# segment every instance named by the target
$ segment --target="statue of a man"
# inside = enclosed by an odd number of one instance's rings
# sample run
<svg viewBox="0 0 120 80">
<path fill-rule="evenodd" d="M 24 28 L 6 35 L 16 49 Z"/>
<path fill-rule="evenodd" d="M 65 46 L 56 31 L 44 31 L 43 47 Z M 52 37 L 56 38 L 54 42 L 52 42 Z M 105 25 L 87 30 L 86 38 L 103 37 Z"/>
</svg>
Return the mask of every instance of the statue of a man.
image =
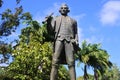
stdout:
<svg viewBox="0 0 120 80">
<path fill-rule="evenodd" d="M 67 4 L 62 4 L 59 11 L 61 14 L 61 15 L 54 18 L 50 21 L 48 19 L 47 23 L 48 22 L 47 26 L 48 25 L 47 27 L 54 32 L 54 51 L 52 61 L 52 67 L 50 76 L 50 80 L 58 80 L 56 79 L 57 77 L 58 68 L 59 64 L 63 64 L 66 63 L 68 64 L 70 79 L 72 80 L 76 80 L 75 64 L 74 53 L 76 52 L 75 49 L 76 51 L 76 46 L 78 46 L 78 39 L 77 26 L 77 22 L 75 20 L 68 16 L 68 12 L 70 12 L 69 7 L 68 8 Z"/>
</svg>

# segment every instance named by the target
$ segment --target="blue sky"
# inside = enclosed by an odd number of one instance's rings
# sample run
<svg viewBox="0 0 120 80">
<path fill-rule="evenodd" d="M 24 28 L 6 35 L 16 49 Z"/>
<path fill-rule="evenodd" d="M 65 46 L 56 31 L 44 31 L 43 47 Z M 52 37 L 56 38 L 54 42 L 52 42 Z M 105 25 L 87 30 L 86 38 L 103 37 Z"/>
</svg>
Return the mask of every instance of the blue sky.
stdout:
<svg viewBox="0 0 120 80">
<path fill-rule="evenodd" d="M 68 4 L 70 11 L 69 16 L 70 16 L 77 20 L 78 24 L 79 41 L 80 45 L 83 40 L 87 40 L 90 43 L 101 43 L 103 49 L 107 50 L 110 56 L 110 60 L 118 66 L 120 66 L 120 56 L 119 52 L 120 48 L 120 36 L 119 38 L 120 30 L 120 0 L 22 0 L 21 3 L 22 4 L 25 11 L 29 11 L 32 15 L 34 19 L 41 23 L 44 20 L 45 16 L 46 16 L 53 12 L 55 14 L 52 16 L 56 16 L 60 14 L 59 13 L 58 11 L 61 4 L 64 3 Z M 16 0 L 7 0 L 9 1 L 5 1 L 3 6 L 0 10 L 1 13 L 5 8 L 13 8 L 16 6 L 15 1 Z M 23 28 L 20 26 L 17 30 L 17 32 L 10 36 L 8 38 L 12 40 L 14 36 L 15 39 L 20 33 L 20 29 Z M 80 67 L 76 67 L 77 76 L 82 75 L 83 75 L 81 68 L 81 65 Z"/>
</svg>

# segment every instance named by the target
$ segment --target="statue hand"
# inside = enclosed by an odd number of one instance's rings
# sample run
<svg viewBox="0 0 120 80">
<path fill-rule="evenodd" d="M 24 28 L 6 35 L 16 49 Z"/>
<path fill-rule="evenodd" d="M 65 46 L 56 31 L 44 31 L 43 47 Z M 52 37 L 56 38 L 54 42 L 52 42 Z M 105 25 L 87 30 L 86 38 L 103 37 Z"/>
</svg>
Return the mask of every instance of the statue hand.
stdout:
<svg viewBox="0 0 120 80">
<path fill-rule="evenodd" d="M 49 14 L 51 15 L 46 16 L 44 21 L 42 21 L 43 25 L 45 23 L 49 23 L 51 21 L 53 13 Z"/>
<path fill-rule="evenodd" d="M 73 39 L 70 41 L 77 46 L 79 46 L 79 44 L 77 40 Z"/>
</svg>

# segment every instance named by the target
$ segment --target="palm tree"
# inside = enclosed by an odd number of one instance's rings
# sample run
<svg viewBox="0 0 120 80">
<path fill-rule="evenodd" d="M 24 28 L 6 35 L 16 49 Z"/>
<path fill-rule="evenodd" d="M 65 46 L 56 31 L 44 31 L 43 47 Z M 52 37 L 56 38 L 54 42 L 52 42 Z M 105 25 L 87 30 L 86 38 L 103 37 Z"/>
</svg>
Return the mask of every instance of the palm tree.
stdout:
<svg viewBox="0 0 120 80">
<path fill-rule="evenodd" d="M 84 63 L 85 64 L 84 67 L 84 80 L 88 80 L 89 76 L 88 78 L 87 69 L 87 67 L 92 67 L 94 70 L 94 79 L 97 80 L 98 80 L 98 75 L 104 72 L 107 68 L 112 66 L 112 63 L 108 60 L 109 56 L 107 52 L 108 51 L 106 51 L 102 49 L 101 48 L 100 44 L 91 44 L 89 43 L 88 45 L 86 41 L 83 41 L 81 48 L 81 52 L 80 50 L 77 54 L 77 58 L 79 61 L 80 62 Z"/>
<path fill-rule="evenodd" d="M 89 76 L 88 78 L 87 70 L 87 66 L 88 68 L 90 66 L 88 60 L 89 62 L 89 52 L 90 54 L 89 47 L 91 45 L 87 45 L 86 41 L 83 41 L 82 44 L 81 49 L 77 54 L 76 59 L 80 61 L 79 62 L 85 63 L 84 64 L 84 77 L 83 75 L 84 79 L 84 80 L 88 80 Z"/>
<path fill-rule="evenodd" d="M 91 45 L 91 48 L 92 52 L 90 53 L 89 64 L 94 70 L 94 79 L 97 80 L 98 80 L 99 75 L 103 74 L 105 71 L 106 70 L 109 68 L 111 68 L 112 64 L 113 63 L 109 61 L 109 56 L 106 50 L 101 49 L 101 48 L 100 44 L 95 44 Z"/>
</svg>

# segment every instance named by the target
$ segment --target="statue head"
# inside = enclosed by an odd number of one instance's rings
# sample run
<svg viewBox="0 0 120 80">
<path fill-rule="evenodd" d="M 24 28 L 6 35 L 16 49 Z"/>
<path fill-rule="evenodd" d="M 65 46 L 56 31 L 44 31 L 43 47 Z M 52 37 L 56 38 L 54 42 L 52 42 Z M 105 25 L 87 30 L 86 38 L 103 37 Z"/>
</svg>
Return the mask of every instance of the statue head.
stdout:
<svg viewBox="0 0 120 80">
<path fill-rule="evenodd" d="M 59 10 L 59 11 L 61 14 L 62 15 L 67 15 L 68 13 L 69 12 L 70 12 L 69 8 L 67 4 L 62 4 Z"/>
</svg>

